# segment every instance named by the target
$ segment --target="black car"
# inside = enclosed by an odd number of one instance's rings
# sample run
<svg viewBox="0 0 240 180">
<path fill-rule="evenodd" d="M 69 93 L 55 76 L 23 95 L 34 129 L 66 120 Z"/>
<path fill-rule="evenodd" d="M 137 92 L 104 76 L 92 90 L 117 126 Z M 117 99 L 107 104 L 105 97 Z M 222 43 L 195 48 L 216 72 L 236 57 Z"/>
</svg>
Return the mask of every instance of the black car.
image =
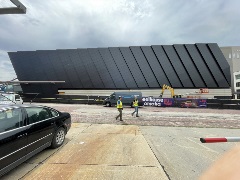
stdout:
<svg viewBox="0 0 240 180">
<path fill-rule="evenodd" d="M 66 133 L 67 133 L 71 126 L 71 117 L 69 113 L 61 112 L 49 107 L 36 105 L 0 105 L 0 176 L 1 176 L 18 165 L 30 158 L 44 149 L 48 147 L 56 148 L 62 145 L 64 141 Z"/>
</svg>

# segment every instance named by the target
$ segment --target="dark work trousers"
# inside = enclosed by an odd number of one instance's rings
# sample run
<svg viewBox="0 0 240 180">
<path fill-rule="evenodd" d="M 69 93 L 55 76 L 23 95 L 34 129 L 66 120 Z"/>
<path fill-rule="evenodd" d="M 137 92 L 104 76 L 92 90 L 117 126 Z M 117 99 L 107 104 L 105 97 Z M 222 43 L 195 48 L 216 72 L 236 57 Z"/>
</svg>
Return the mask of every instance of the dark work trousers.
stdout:
<svg viewBox="0 0 240 180">
<path fill-rule="evenodd" d="M 119 114 L 116 118 L 117 120 L 118 118 L 119 117 L 120 117 L 120 121 L 122 121 L 122 108 L 118 108 Z"/>
<path fill-rule="evenodd" d="M 138 118 L 138 106 L 135 106 L 135 110 L 132 114 L 133 116 L 136 111 L 136 115 Z"/>
</svg>

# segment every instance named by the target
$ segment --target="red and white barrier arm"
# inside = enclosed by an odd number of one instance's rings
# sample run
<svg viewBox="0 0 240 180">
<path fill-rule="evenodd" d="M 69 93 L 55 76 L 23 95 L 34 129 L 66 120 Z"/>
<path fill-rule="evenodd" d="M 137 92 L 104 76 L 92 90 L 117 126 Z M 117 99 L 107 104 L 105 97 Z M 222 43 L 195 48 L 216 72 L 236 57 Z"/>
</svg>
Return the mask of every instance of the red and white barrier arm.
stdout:
<svg viewBox="0 0 240 180">
<path fill-rule="evenodd" d="M 210 138 L 200 138 L 200 141 L 203 143 L 211 143 L 226 142 L 240 142 L 240 137 L 225 137 L 221 138 L 214 137 Z"/>
</svg>

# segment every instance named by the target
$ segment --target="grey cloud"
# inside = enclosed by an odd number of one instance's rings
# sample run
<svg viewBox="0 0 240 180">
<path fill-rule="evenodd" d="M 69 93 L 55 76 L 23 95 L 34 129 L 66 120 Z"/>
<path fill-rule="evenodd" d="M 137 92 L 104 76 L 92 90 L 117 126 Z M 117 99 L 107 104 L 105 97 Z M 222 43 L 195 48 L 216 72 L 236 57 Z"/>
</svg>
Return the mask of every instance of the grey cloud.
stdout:
<svg viewBox="0 0 240 180">
<path fill-rule="evenodd" d="M 51 0 L 47 1 L 37 0 L 32 1 L 24 0 L 20 0 L 27 8 L 27 15 L 0 15 L 0 49 L 7 51 L 13 51 L 57 49 L 84 48 L 118 46 L 144 45 L 163 44 L 171 44 L 205 42 L 215 42 L 222 46 L 238 45 L 240 38 L 238 34 L 240 30 L 239 18 L 240 14 L 239 8 L 240 2 L 236 0 L 227 1 L 223 0 L 214 0 L 210 1 L 204 0 L 193 0 L 189 1 L 183 0 L 105 0 L 98 1 L 98 0 L 79 1 L 73 0 L 63 1 Z M 2 57 L 0 57 L 0 62 L 2 61 Z"/>
</svg>

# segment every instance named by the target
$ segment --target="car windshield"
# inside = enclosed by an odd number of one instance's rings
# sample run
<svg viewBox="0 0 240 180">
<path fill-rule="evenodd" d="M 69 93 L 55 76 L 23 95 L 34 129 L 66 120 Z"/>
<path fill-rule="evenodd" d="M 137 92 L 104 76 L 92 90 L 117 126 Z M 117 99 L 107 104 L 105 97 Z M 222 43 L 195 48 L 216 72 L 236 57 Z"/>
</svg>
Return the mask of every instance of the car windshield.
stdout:
<svg viewBox="0 0 240 180">
<path fill-rule="evenodd" d="M 13 95 L 11 94 L 2 94 L 4 95 L 0 95 L 0 101 L 13 101 L 14 99 Z"/>
</svg>

